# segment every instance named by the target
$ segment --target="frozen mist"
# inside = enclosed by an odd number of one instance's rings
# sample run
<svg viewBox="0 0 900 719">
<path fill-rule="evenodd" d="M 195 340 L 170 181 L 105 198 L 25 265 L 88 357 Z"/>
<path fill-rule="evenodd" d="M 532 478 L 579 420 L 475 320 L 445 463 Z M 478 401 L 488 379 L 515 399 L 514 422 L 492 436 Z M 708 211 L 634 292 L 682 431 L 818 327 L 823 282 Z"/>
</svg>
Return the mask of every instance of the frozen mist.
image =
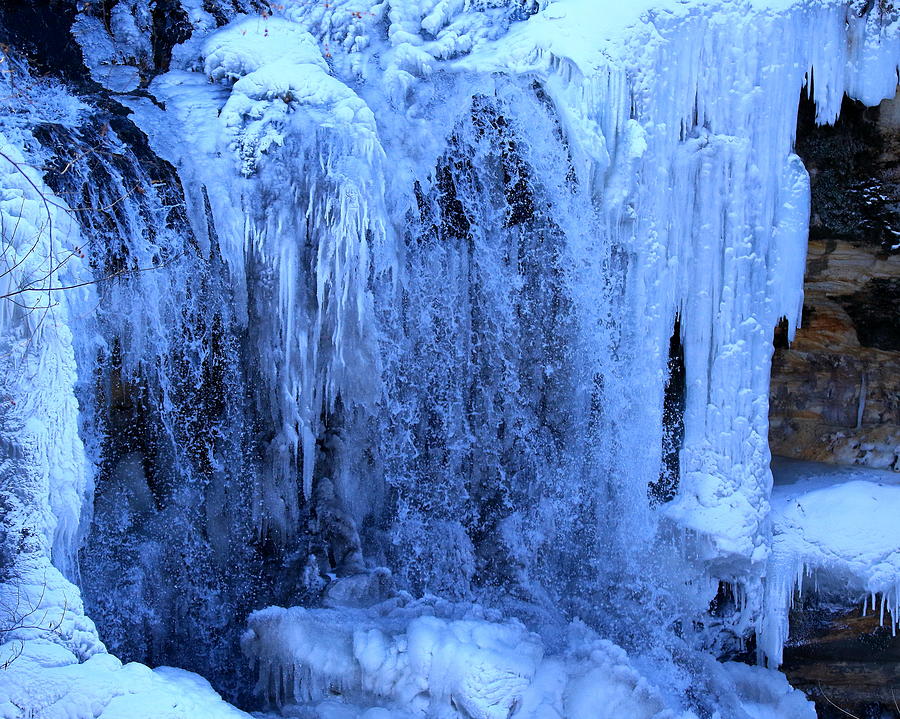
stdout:
<svg viewBox="0 0 900 719">
<path fill-rule="evenodd" d="M 247 717 L 229 703 L 275 716 L 469 719 L 634 717 L 811 718 L 815 709 L 778 671 L 791 600 L 806 571 L 839 568 L 850 600 L 878 593 L 885 623 L 897 617 L 900 537 L 886 526 L 876 548 L 829 541 L 772 491 L 767 416 L 773 329 L 782 317 L 799 323 L 809 208 L 809 178 L 793 147 L 800 93 L 812 97 L 820 123 L 834 122 L 845 94 L 872 106 L 897 92 L 900 41 L 897 12 L 883 3 L 824 0 L 638 1 L 627 7 L 591 0 L 285 0 L 281 3 L 122 0 L 47 8 L 68 44 L 63 54 L 15 3 L 0 11 L 5 71 L 0 77 L 0 346 L 0 545 L 0 711 L 3 717 Z M 718 660 L 743 652 L 752 640 L 760 666 Z M 670 347 L 677 347 L 684 370 L 676 388 Z"/>
</svg>

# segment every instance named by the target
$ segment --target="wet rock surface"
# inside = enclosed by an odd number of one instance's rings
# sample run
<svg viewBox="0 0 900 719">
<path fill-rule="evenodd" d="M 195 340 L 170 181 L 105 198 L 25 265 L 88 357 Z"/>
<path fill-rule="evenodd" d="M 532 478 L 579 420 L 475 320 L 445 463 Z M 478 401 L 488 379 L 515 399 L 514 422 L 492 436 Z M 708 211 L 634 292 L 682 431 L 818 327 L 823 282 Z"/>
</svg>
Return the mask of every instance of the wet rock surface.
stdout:
<svg viewBox="0 0 900 719">
<path fill-rule="evenodd" d="M 811 174 L 812 214 L 806 273 L 803 323 L 789 347 L 782 328 L 776 329 L 770 400 L 770 443 L 773 454 L 806 460 L 859 465 L 900 471 L 900 228 L 900 103 L 894 99 L 868 111 L 847 100 L 842 118 L 834 127 L 814 127 L 809 111 L 801 112 L 797 148 Z"/>
<path fill-rule="evenodd" d="M 899 716 L 900 712 L 896 708 L 900 701 L 900 637 L 893 635 L 886 620 L 883 626 L 877 609 L 864 615 L 859 607 L 850 609 L 816 603 L 797 608 L 792 614 L 792 639 L 785 648 L 783 670 L 794 687 L 804 690 L 816 703 L 819 717 L 847 716 L 844 711 L 861 718 L 871 716 Z"/>
</svg>

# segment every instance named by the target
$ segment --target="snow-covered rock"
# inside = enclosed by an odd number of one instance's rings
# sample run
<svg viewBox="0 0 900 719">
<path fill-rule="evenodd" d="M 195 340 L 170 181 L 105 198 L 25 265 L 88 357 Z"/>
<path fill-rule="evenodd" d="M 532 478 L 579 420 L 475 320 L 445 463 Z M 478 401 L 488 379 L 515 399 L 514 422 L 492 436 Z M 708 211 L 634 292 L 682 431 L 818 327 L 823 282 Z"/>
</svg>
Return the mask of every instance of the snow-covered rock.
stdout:
<svg viewBox="0 0 900 719">
<path fill-rule="evenodd" d="M 137 663 L 124 664 L 106 652 L 95 654 L 81 663 L 74 654 L 55 643 L 41 639 L 21 642 L 14 640 L 0 646 L 0 715 L 5 719 L 24 719 L 34 717 L 45 719 L 201 719 L 249 719 L 249 715 L 227 704 L 202 677 L 179 669 L 161 667 L 154 670 Z"/>
<path fill-rule="evenodd" d="M 863 611 L 878 612 L 882 622 L 890 624 L 894 633 L 900 620 L 900 524 L 896 521 L 900 508 L 900 477 L 891 472 L 853 467 L 841 467 L 780 459 L 775 465 L 777 483 L 772 496 L 772 553 L 766 569 L 764 615 L 758 639 L 761 654 L 775 667 L 781 663 L 783 647 L 789 632 L 788 616 L 796 594 L 804 592 L 816 592 L 863 602 Z"/>
</svg>

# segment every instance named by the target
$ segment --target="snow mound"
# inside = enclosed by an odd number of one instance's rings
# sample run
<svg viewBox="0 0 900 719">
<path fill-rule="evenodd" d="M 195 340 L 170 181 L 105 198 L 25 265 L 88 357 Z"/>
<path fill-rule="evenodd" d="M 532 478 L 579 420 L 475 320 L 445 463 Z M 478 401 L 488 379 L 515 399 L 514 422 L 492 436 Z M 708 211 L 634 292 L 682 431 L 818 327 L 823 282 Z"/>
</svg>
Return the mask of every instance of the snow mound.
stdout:
<svg viewBox="0 0 900 719">
<path fill-rule="evenodd" d="M 241 646 L 260 672 L 256 690 L 277 706 L 282 716 L 314 716 L 331 719 L 408 719 L 425 716 L 452 719 L 597 719 L 603 717 L 686 719 L 695 715 L 668 710 L 663 692 L 638 671 L 625 650 L 600 638 L 579 622 L 571 624 L 564 651 L 549 656 L 539 638 L 516 621 L 502 621 L 499 614 L 476 605 L 450 603 L 433 598 L 406 603 L 401 596 L 367 609 L 315 609 L 271 607 L 252 614 Z M 814 719 L 814 706 L 777 671 L 737 663 L 713 664 L 709 667 L 733 702 L 734 715 L 746 719 Z"/>
<path fill-rule="evenodd" d="M 244 17 L 233 22 L 208 37 L 202 47 L 204 73 L 213 82 L 223 82 L 231 85 L 231 94 L 220 114 L 232 147 L 240 155 L 242 175 L 253 175 L 261 156 L 274 146 L 283 146 L 291 116 L 304 123 L 298 134 L 315 136 L 318 131 L 337 128 L 353 150 L 370 157 L 377 143 L 374 115 L 362 99 L 344 83 L 332 76 L 315 39 L 298 24 L 279 18 Z"/>
<path fill-rule="evenodd" d="M 95 654 L 82 663 L 66 648 L 45 639 L 35 639 L 23 642 L 13 641 L 0 646 L 0 663 L 9 665 L 0 673 L 0 716 L 4 719 L 19 719 L 23 717 L 40 717 L 44 719 L 200 719 L 247 719 L 248 715 L 223 701 L 206 680 L 195 674 L 177 669 L 164 667 L 154 670 L 137 663 L 122 664 L 117 658 L 104 652 Z"/>
<path fill-rule="evenodd" d="M 257 16 L 237 19 L 207 38 L 203 45 L 204 71 L 214 81 L 225 79 L 236 81 L 268 64 L 281 61 L 296 64 L 316 65 L 327 72 L 328 66 L 320 52 L 315 39 L 298 24 L 279 18 L 264 19 Z"/>
<path fill-rule="evenodd" d="M 727 674 L 734 683 L 734 688 L 741 698 L 743 710 L 753 719 L 786 719 L 793 716 L 799 719 L 813 719 L 817 716 L 814 705 L 799 691 L 793 689 L 782 673 L 757 666 L 752 666 L 737 662 L 726 662 L 722 666 Z"/>
<path fill-rule="evenodd" d="M 760 649 L 770 663 L 779 664 L 782 658 L 782 649 L 788 635 L 788 615 L 796 592 L 810 589 L 863 599 L 874 608 L 880 594 L 879 611 L 883 622 L 887 611 L 894 632 L 900 617 L 900 550 L 900 478 L 892 472 L 859 468 L 830 467 L 813 463 L 781 461 L 774 466 L 777 483 L 772 494 L 772 553 L 767 568 L 764 615 L 759 641 Z"/>
</svg>

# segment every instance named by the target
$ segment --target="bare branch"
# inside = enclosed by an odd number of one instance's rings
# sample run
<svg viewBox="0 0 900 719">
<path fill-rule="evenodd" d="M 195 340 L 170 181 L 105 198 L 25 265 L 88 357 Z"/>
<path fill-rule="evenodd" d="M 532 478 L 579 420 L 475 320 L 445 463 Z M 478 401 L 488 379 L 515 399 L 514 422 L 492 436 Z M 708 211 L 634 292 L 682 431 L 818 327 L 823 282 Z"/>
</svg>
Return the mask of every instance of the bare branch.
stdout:
<svg viewBox="0 0 900 719">
<path fill-rule="evenodd" d="M 124 275 L 135 274 L 160 269 L 172 263 L 184 255 L 184 253 L 180 253 L 159 264 L 148 267 L 141 267 L 132 269 L 124 268 L 101 278 L 94 279 L 70 285 L 46 288 L 26 286 L 12 292 L 0 295 L 0 299 L 7 299 L 26 292 L 32 291 L 45 292 L 54 292 L 68 290 L 101 283 Z"/>
</svg>

